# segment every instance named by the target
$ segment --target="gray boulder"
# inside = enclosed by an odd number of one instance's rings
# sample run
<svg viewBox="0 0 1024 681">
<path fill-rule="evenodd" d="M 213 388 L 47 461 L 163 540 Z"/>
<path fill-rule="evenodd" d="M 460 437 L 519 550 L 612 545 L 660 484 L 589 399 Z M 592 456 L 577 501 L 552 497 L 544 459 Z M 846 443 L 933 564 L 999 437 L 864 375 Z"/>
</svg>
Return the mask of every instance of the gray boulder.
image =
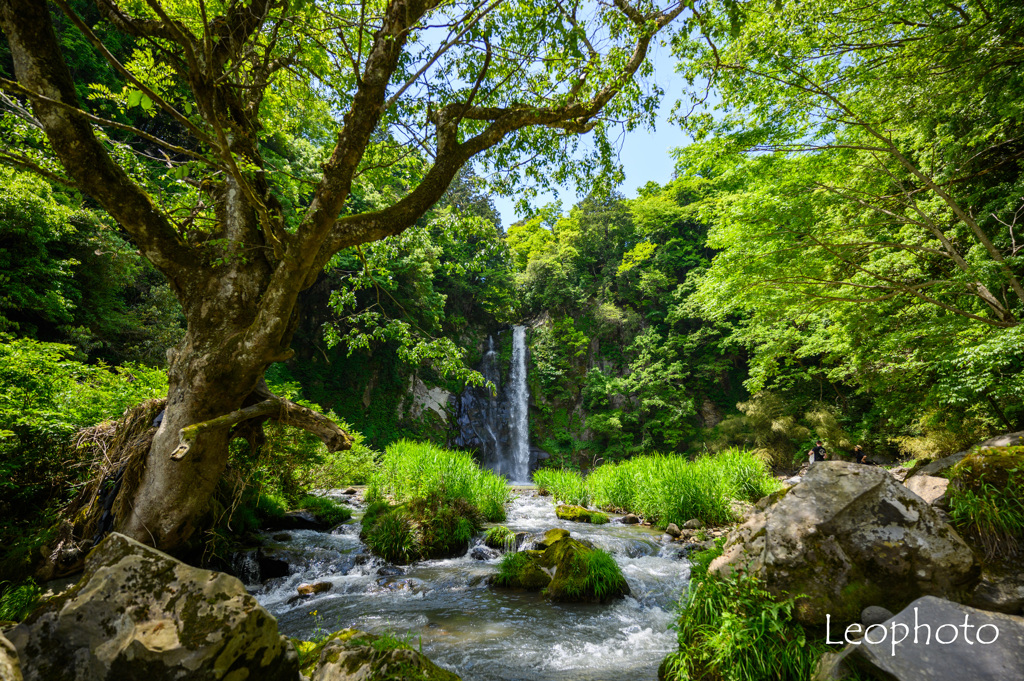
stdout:
<svg viewBox="0 0 1024 681">
<path fill-rule="evenodd" d="M 23 681 L 17 652 L 13 644 L 0 632 L 0 681 Z"/>
<path fill-rule="evenodd" d="M 291 643 L 278 633 L 275 619 L 247 593 L 241 581 L 228 575 L 192 567 L 116 532 L 105 538 L 87 557 L 84 575 L 73 589 L 43 605 L 7 634 L 19 653 L 25 681 L 120 681 L 125 679 L 211 681 L 234 681 L 245 678 L 266 681 L 296 681 L 299 661 Z"/>
<path fill-rule="evenodd" d="M 867 626 L 882 623 L 893 617 L 893 613 L 884 607 L 878 606 L 869 606 L 862 611 L 860 619 L 861 623 Z"/>
<path fill-rule="evenodd" d="M 904 483 L 907 488 L 927 503 L 940 508 L 947 508 L 948 500 L 946 495 L 949 485 L 949 479 L 925 474 L 920 474 L 911 477 Z"/>
<path fill-rule="evenodd" d="M 981 609 L 1015 615 L 1024 615 L 1024 573 L 1014 566 L 1004 565 L 986 565 L 983 569 L 980 582 L 975 590 L 969 603 L 973 607 Z"/>
<path fill-rule="evenodd" d="M 894 610 L 923 595 L 937 595 L 962 600 L 975 583 L 980 570 L 970 549 L 937 512 L 880 468 L 842 462 L 820 462 L 814 465 L 800 484 L 774 497 L 775 501 L 730 533 L 723 554 L 709 566 L 712 573 L 725 576 L 741 569 L 760 578 L 774 596 L 799 595 L 795 616 L 803 624 L 822 626 L 830 614 L 832 622 L 856 622 L 865 606 L 882 604 Z"/>
<path fill-rule="evenodd" d="M 866 672 L 872 678 L 882 678 L 897 681 L 948 681 L 1024 679 L 1024 618 L 983 611 L 927 595 L 914 601 L 892 619 L 867 631 L 859 645 L 849 644 L 840 655 L 847 666 Z M 833 630 L 829 632 L 831 639 L 843 639 L 844 632 Z"/>
</svg>

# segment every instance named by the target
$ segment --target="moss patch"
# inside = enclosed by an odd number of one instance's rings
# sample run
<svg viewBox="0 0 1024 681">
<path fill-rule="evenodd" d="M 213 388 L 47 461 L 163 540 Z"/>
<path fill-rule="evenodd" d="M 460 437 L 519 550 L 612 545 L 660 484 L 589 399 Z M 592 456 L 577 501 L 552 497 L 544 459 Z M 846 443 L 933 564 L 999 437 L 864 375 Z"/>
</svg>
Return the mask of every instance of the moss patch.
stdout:
<svg viewBox="0 0 1024 681">
<path fill-rule="evenodd" d="M 424 499 L 417 499 L 401 506 L 391 506 L 381 503 L 372 504 L 367 510 L 362 520 L 361 537 L 373 553 L 392 563 L 407 564 L 417 560 L 456 557 L 467 553 L 472 536 L 481 529 L 483 518 L 475 506 L 462 498 L 450 499 L 438 494 L 432 494 Z"/>
<path fill-rule="evenodd" d="M 521 552 L 519 553 L 507 553 L 503 558 L 499 567 L 499 573 L 491 579 L 491 584 L 495 586 L 530 591 L 539 591 L 545 588 L 551 582 L 551 578 L 542 568 L 535 552 Z"/>
<path fill-rule="evenodd" d="M 602 512 L 589 510 L 580 506 L 566 505 L 561 505 L 556 508 L 556 516 L 561 519 L 576 522 L 583 522 L 595 524 L 604 524 L 609 522 L 609 517 Z"/>
</svg>

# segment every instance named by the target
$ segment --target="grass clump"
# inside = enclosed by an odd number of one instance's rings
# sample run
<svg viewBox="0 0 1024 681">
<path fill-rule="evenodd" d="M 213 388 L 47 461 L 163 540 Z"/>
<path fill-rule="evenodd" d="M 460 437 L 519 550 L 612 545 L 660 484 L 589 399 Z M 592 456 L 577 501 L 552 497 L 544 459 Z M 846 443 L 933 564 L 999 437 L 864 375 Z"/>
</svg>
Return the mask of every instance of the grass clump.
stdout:
<svg viewBox="0 0 1024 681">
<path fill-rule="evenodd" d="M 34 610 L 39 601 L 41 589 L 32 578 L 18 584 L 5 583 L 0 594 L 0 621 L 22 621 Z"/>
<path fill-rule="evenodd" d="M 968 455 L 949 471 L 950 487 L 949 506 L 951 519 L 964 533 L 967 538 L 983 550 L 987 560 L 1018 557 L 1024 553 L 1024 446 L 982 450 Z"/>
<path fill-rule="evenodd" d="M 691 461 L 681 456 L 641 456 L 621 463 L 600 465 L 585 480 L 595 506 L 636 513 L 664 527 L 671 523 L 681 524 L 696 517 L 708 524 L 722 524 L 732 521 L 731 499 L 754 501 L 778 489 L 780 485 L 771 475 L 767 465 L 752 452 L 738 449 L 732 449 L 713 455 L 700 457 Z"/>
<path fill-rule="evenodd" d="M 547 594 L 553 601 L 564 602 L 584 602 L 603 603 L 613 598 L 628 595 L 630 591 L 628 584 L 613 557 L 605 551 L 587 546 L 570 538 L 564 538 L 546 550 L 544 558 L 554 560 L 555 574 L 547 590 Z"/>
<path fill-rule="evenodd" d="M 307 495 L 300 499 L 298 508 L 308 511 L 323 522 L 331 526 L 337 525 L 347 521 L 353 516 L 350 508 L 329 498 Z"/>
<path fill-rule="evenodd" d="M 364 514 L 360 536 L 373 553 L 392 563 L 405 564 L 424 559 L 453 557 L 463 555 L 468 549 L 470 540 L 482 527 L 483 518 L 478 509 L 464 499 L 450 499 L 438 492 L 423 499 L 416 499 L 405 504 L 393 506 L 380 502 L 372 503 Z"/>
<path fill-rule="evenodd" d="M 680 603 L 679 617 L 675 625 L 680 649 L 664 659 L 658 676 L 670 681 L 686 681 L 692 679 L 728 679 L 732 681 L 761 681 L 765 679 L 777 679 L 781 681 L 805 681 L 813 676 L 818 658 L 825 650 L 825 645 L 811 641 L 804 628 L 793 619 L 795 598 L 776 600 L 755 577 L 742 574 L 723 579 L 707 573 L 711 561 L 722 553 L 721 540 L 716 548 L 695 555 L 686 596 Z"/>
<path fill-rule="evenodd" d="M 499 549 L 503 551 L 510 551 L 515 548 L 516 542 L 515 533 L 507 527 L 499 525 L 488 529 L 484 536 L 484 544 L 490 548 Z"/>
<path fill-rule="evenodd" d="M 504 555 L 499 565 L 499 573 L 491 579 L 491 583 L 499 587 L 519 589 L 530 591 L 539 591 L 547 587 L 551 580 L 550 576 L 541 568 L 535 556 L 524 552 L 511 552 Z"/>
<path fill-rule="evenodd" d="M 400 440 L 387 447 L 379 468 L 370 479 L 366 496 L 369 501 L 381 500 L 387 495 L 400 502 L 426 498 L 432 495 L 441 495 L 449 500 L 460 499 L 467 501 L 480 511 L 488 522 L 501 522 L 506 516 L 504 507 L 511 499 L 511 491 L 505 479 L 479 467 L 469 453 L 445 449 L 431 443 Z"/>
<path fill-rule="evenodd" d="M 557 500 L 570 505 L 587 506 L 590 502 L 590 494 L 579 472 L 563 469 L 546 468 L 534 471 L 533 478 L 540 491 L 547 491 Z"/>
</svg>

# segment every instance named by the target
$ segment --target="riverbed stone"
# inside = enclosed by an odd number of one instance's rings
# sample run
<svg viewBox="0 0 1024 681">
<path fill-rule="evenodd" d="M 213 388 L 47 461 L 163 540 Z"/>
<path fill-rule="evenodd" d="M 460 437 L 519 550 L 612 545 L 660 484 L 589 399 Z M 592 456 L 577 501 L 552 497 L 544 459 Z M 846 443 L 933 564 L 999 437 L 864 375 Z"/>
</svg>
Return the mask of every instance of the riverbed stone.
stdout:
<svg viewBox="0 0 1024 681">
<path fill-rule="evenodd" d="M 0 681 L 23 681 L 18 654 L 13 644 L 0 632 Z"/>
<path fill-rule="evenodd" d="M 705 527 L 705 523 L 701 520 L 697 518 L 694 518 L 687 521 L 683 524 L 683 529 L 701 529 Z"/>
<path fill-rule="evenodd" d="M 856 622 L 865 606 L 880 604 L 894 610 L 923 595 L 937 595 L 963 601 L 976 582 L 980 569 L 971 550 L 935 510 L 878 467 L 832 461 L 815 463 L 801 483 L 776 497 L 776 501 L 730 533 L 722 555 L 711 563 L 710 572 L 722 576 L 741 570 L 759 577 L 775 597 L 798 595 L 795 618 L 803 624 L 823 626 L 829 614 L 833 622 Z"/>
<path fill-rule="evenodd" d="M 639 517 L 634 514 L 630 513 L 622 516 L 621 521 L 624 524 L 636 524 L 640 523 Z"/>
<path fill-rule="evenodd" d="M 555 602 L 581 602 L 604 603 L 630 594 L 630 589 L 618 566 L 610 555 L 568 537 L 546 548 L 539 562 L 544 566 L 556 569 L 546 592 L 548 597 Z"/>
<path fill-rule="evenodd" d="M 1005 563 L 996 563 L 984 566 L 979 584 L 972 595 L 969 605 L 980 609 L 1020 616 L 1024 614 L 1024 575 L 1018 566 Z"/>
<path fill-rule="evenodd" d="M 666 527 L 665 534 L 673 538 L 677 538 L 681 536 L 682 532 L 678 526 L 674 523 L 671 523 Z"/>
<path fill-rule="evenodd" d="M 276 620 L 252 597 L 238 579 L 222 573 L 191 567 L 123 535 L 112 532 L 87 556 L 84 574 L 74 588 L 38 608 L 8 634 L 19 655 L 25 681 L 119 681 L 125 679 L 211 681 L 236 681 L 247 678 L 269 681 L 295 681 L 299 670 L 296 653 L 289 641 L 278 633 Z"/>
<path fill-rule="evenodd" d="M 331 582 L 319 582 L 311 584 L 309 583 L 300 584 L 297 588 L 298 595 L 309 596 L 329 591 L 332 587 Z"/>
<path fill-rule="evenodd" d="M 995 680 L 1024 679 L 1024 618 L 983 611 L 933 596 L 925 596 L 914 601 L 886 623 L 867 632 L 859 645 L 849 644 L 842 652 L 846 664 L 871 676 L 898 681 L 959 681 L 989 679 Z M 832 639 L 842 638 L 842 632 L 832 631 Z M 893 640 L 905 637 L 894 645 Z"/>
<path fill-rule="evenodd" d="M 599 511 L 592 511 L 581 506 L 573 505 L 560 505 L 555 508 L 556 516 L 560 519 L 576 522 L 580 522 L 596 524 L 604 524 L 609 522 L 609 518 L 607 514 Z"/>
<path fill-rule="evenodd" d="M 880 624 L 893 617 L 893 613 L 889 610 L 880 606 L 869 606 L 863 609 L 860 618 L 860 622 L 866 626 L 870 626 L 876 624 Z"/>
<path fill-rule="evenodd" d="M 366 633 L 349 630 L 328 641 L 323 647 L 316 667 L 310 681 L 461 681 L 459 676 L 438 666 L 407 644 Z"/>
</svg>

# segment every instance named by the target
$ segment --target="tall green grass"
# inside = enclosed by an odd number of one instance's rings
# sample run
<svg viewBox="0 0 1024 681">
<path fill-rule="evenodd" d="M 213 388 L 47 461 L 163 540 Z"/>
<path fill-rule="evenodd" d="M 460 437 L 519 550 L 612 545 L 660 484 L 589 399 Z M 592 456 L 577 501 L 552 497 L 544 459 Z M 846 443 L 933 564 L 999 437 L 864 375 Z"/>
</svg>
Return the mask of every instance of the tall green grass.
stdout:
<svg viewBox="0 0 1024 681">
<path fill-rule="evenodd" d="M 781 681 L 804 681 L 813 675 L 817 661 L 826 647 L 813 639 L 793 617 L 795 598 L 777 600 L 757 578 L 741 574 L 722 579 L 708 574 L 710 562 L 722 552 L 721 541 L 717 547 L 694 556 L 686 597 L 680 601 L 678 621 L 676 627 L 680 649 L 666 658 L 660 671 L 668 681 L 689 681 L 693 679 L 729 679 L 733 681 L 761 681 L 765 679 L 777 679 Z"/>
<path fill-rule="evenodd" d="M 506 518 L 504 506 L 511 500 L 512 492 L 505 479 L 479 467 L 469 453 L 445 449 L 431 443 L 399 440 L 386 448 L 380 466 L 370 479 L 366 495 L 369 501 L 380 500 L 388 495 L 400 503 L 435 495 L 448 499 L 463 499 L 475 505 L 489 522 L 500 522 Z"/>
<path fill-rule="evenodd" d="M 549 492 L 555 499 L 571 505 L 588 506 L 590 502 L 590 494 L 581 476 L 578 472 L 570 470 L 549 468 L 534 471 L 533 478 L 539 489 Z"/>
<path fill-rule="evenodd" d="M 731 449 L 714 455 L 703 456 L 691 461 L 679 456 L 649 456 L 637 457 L 618 464 L 606 464 L 598 467 L 583 481 L 590 500 L 597 507 L 633 512 L 666 527 L 670 523 L 680 524 L 696 517 L 709 524 L 720 524 L 732 521 L 731 500 L 754 501 L 778 489 L 780 485 L 771 475 L 767 465 L 747 450 Z"/>
</svg>

